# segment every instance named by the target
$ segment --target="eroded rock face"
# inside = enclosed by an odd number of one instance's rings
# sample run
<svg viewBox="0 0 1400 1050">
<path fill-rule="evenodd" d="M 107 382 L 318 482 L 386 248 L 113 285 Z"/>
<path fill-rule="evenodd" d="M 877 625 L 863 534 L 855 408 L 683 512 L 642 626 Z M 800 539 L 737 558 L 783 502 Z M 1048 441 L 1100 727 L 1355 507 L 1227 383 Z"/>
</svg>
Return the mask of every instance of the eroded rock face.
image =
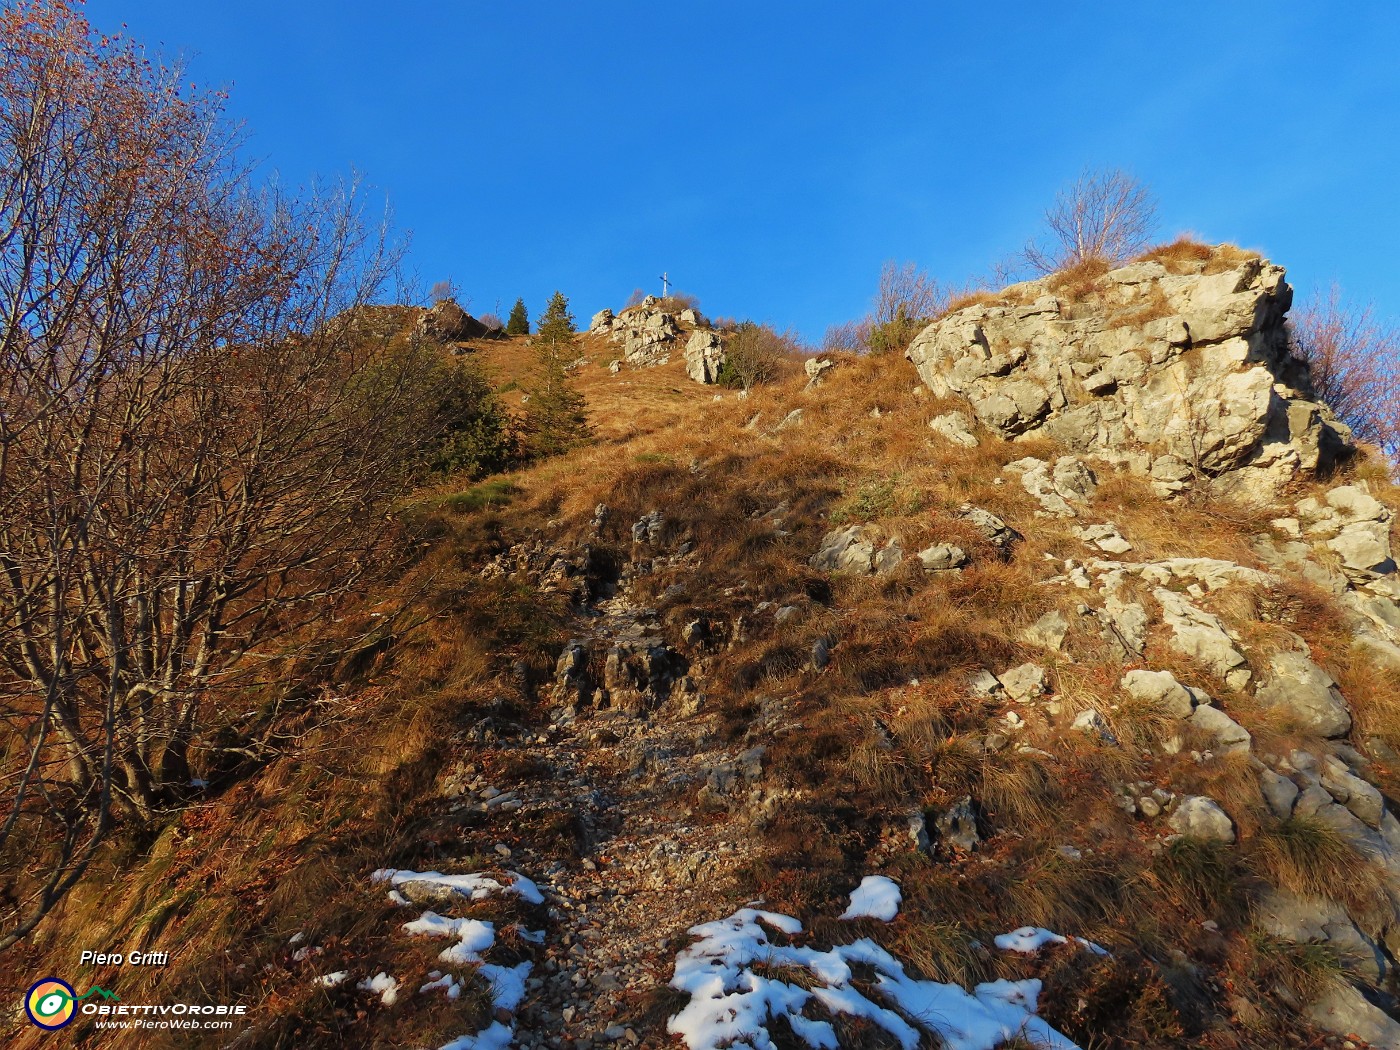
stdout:
<svg viewBox="0 0 1400 1050">
<path fill-rule="evenodd" d="M 708 329 L 696 329 L 690 334 L 684 353 L 688 373 L 691 379 L 701 383 L 712 384 L 719 381 L 720 371 L 724 361 L 724 353 L 720 338 L 716 332 Z"/>
<path fill-rule="evenodd" d="M 1221 249 L 1174 274 L 1155 261 L 1113 269 L 1093 282 L 1092 292 L 1072 302 L 1054 294 L 1055 276 L 1008 287 L 997 304 L 980 303 L 955 312 L 927 327 L 906 352 L 926 386 L 937 396 L 965 398 L 979 422 L 1001 438 L 1052 437 L 1076 452 L 1093 454 L 1149 476 L 1164 496 L 1198 483 L 1247 500 L 1271 500 L 1299 471 L 1312 472 L 1328 465 L 1350 446 L 1350 433 L 1313 394 L 1306 367 L 1290 357 L 1284 318 L 1293 296 L 1281 267 Z"/>
</svg>

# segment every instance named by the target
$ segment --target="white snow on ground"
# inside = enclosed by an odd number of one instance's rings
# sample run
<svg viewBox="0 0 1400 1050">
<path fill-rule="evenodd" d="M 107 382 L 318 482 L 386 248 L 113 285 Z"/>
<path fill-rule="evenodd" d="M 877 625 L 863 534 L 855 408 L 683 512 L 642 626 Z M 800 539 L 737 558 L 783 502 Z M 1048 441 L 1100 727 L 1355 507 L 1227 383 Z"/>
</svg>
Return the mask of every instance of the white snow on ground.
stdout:
<svg viewBox="0 0 1400 1050">
<path fill-rule="evenodd" d="M 379 869 L 370 876 L 373 882 L 388 882 L 395 887 L 407 882 L 413 882 L 434 884 L 457 891 L 475 901 L 484 899 L 501 892 L 516 894 L 530 904 L 542 904 L 545 899 L 533 881 L 515 872 L 508 872 L 511 881 L 504 885 L 493 876 L 480 873 L 454 874 L 444 874 L 437 872 L 417 872 L 395 869 Z"/>
<path fill-rule="evenodd" d="M 771 942 L 770 930 L 792 937 L 803 932 L 801 922 L 789 916 L 745 907 L 728 918 L 699 925 L 688 931 L 699 940 L 678 954 L 671 986 L 692 996 L 689 1003 L 667 1023 L 669 1032 L 682 1038 L 690 1050 L 776 1050 L 766 1026 L 777 1017 L 784 1018 L 794 1034 L 815 1050 L 837 1050 L 837 1037 L 831 1022 L 810 1018 L 801 1011 L 810 1004 L 819 1004 L 827 1013 L 863 1017 L 895 1037 L 904 1050 L 915 1050 L 923 1034 L 935 1034 L 947 1050 L 990 1050 L 1016 1037 L 1047 1050 L 1080 1050 L 1074 1043 L 1036 1016 L 1040 980 L 986 982 L 969 992 L 958 986 L 910 978 L 899 961 L 868 937 L 827 951 Z M 871 886 L 868 877 L 854 894 L 846 918 L 869 914 L 890 921 L 898 910 L 882 907 L 877 915 L 864 907 L 888 904 L 894 884 Z M 874 1000 L 853 986 L 851 964 L 863 964 L 875 970 Z M 805 969 L 821 983 L 808 987 L 783 980 L 783 968 Z"/>
<path fill-rule="evenodd" d="M 323 987 L 332 988 L 336 987 L 342 983 L 350 976 L 349 971 L 342 970 L 330 973 L 317 978 L 315 983 Z"/>
<path fill-rule="evenodd" d="M 385 972 L 381 972 L 373 977 L 360 981 L 356 986 L 361 990 L 370 991 L 380 994 L 382 1002 L 387 1006 L 391 1006 L 397 1001 L 399 989 L 399 982 L 394 978 Z"/>
<path fill-rule="evenodd" d="M 434 979 L 418 988 L 421 995 L 440 988 L 443 989 L 447 998 L 454 1000 L 460 997 L 461 987 L 455 977 L 449 974 L 444 975 L 434 971 L 429 974 L 430 978 L 437 975 Z"/>
<path fill-rule="evenodd" d="M 1062 944 L 1067 942 L 1067 938 L 1043 928 L 1027 926 L 994 938 L 994 944 L 999 949 L 1019 952 L 1025 954 L 1033 954 L 1048 944 Z M 1075 936 L 1074 941 L 1095 954 L 1105 956 L 1111 954 L 1096 943 Z"/>
<path fill-rule="evenodd" d="M 858 888 L 850 894 L 850 905 L 840 917 L 846 920 L 869 917 L 889 923 L 896 917 L 902 898 L 899 886 L 886 876 L 865 876 Z"/>
<path fill-rule="evenodd" d="M 494 944 L 495 936 L 493 923 L 486 921 L 463 918 L 446 918 L 430 910 L 422 913 L 420 917 L 403 925 L 403 929 L 411 935 L 456 938 L 457 943 L 444 950 L 439 957 L 444 962 L 460 964 L 476 964 L 481 962 L 481 954 Z"/>
<path fill-rule="evenodd" d="M 478 969 L 480 974 L 485 977 L 492 987 L 493 1006 L 515 1012 L 525 995 L 527 980 L 532 967 L 530 962 L 524 961 L 513 967 L 507 967 L 490 964 L 481 965 Z"/>
<path fill-rule="evenodd" d="M 463 1035 L 443 1045 L 439 1050 L 506 1050 L 511 1044 L 513 1036 L 513 1029 L 499 1022 L 493 1022 L 493 1024 L 475 1035 Z"/>
<path fill-rule="evenodd" d="M 402 927 L 410 935 L 450 938 L 456 941 L 440 954 L 441 961 L 458 966 L 472 966 L 492 987 L 492 1012 L 503 1009 L 515 1013 L 524 998 L 533 963 L 525 960 L 512 967 L 483 962 L 483 955 L 494 945 L 496 933 L 494 923 L 478 919 L 446 917 L 427 909 Z M 545 901 L 537 886 L 526 877 L 510 871 L 508 883 L 482 873 L 446 875 L 436 872 L 421 873 L 395 869 L 381 869 L 371 875 L 372 881 L 397 886 L 410 882 L 433 883 L 451 888 L 474 902 L 499 894 L 513 894 L 530 903 L 541 904 Z M 512 1043 L 514 1026 L 496 1021 L 477 1033 L 460 1036 L 443 1045 L 439 1050 L 506 1050 Z M 455 975 L 432 970 L 429 981 L 419 988 L 419 995 L 442 989 L 449 1000 L 461 997 L 462 985 Z M 541 944 L 544 931 L 521 931 L 522 939 Z M 390 899 L 403 906 L 411 903 L 396 889 L 390 889 Z M 388 976 L 383 974 L 360 985 L 373 991 L 372 983 Z M 395 981 L 393 994 L 397 996 L 398 985 Z"/>
</svg>

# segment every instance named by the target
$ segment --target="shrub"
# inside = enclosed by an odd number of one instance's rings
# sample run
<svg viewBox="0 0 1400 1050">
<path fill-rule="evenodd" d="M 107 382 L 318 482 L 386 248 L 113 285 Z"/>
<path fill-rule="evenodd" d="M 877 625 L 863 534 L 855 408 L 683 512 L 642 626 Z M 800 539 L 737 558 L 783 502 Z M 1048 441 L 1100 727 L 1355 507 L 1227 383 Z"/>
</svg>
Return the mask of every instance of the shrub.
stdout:
<svg viewBox="0 0 1400 1050">
<path fill-rule="evenodd" d="M 1377 320 L 1373 306 L 1346 303 L 1335 284 L 1325 296 L 1314 296 L 1290 321 L 1292 356 L 1307 364 L 1315 391 L 1353 431 L 1357 438 L 1377 445 L 1392 459 L 1400 452 L 1400 329 Z"/>
<path fill-rule="evenodd" d="M 945 309 L 948 295 L 939 283 L 912 263 L 897 264 L 890 260 L 883 266 L 875 299 L 867 346 L 872 354 L 904 351 L 920 331 Z"/>
<path fill-rule="evenodd" d="M 429 396 L 434 406 L 431 424 L 437 437 L 427 458 L 428 469 L 441 474 L 464 474 L 474 479 L 505 469 L 520 457 L 519 441 L 509 418 L 492 393 L 488 379 L 477 364 L 458 361 L 440 370 L 434 378 Z"/>
<path fill-rule="evenodd" d="M 772 382 L 782 373 L 784 361 L 795 359 L 801 348 L 795 333 L 777 331 L 770 326 L 749 321 L 737 322 L 724 339 L 725 359 L 717 379 L 721 385 L 748 390 L 754 386 Z"/>
<path fill-rule="evenodd" d="M 860 353 L 868 348 L 871 323 L 868 317 L 858 320 L 845 322 L 829 326 L 824 334 L 820 348 L 823 352 L 842 353 Z"/>
</svg>

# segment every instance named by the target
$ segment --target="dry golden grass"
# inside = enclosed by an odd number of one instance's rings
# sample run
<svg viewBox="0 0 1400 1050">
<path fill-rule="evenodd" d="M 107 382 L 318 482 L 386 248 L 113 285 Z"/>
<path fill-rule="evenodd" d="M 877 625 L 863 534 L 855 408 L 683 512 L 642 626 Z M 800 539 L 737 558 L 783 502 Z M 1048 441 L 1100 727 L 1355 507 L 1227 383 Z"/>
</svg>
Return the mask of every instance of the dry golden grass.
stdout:
<svg viewBox="0 0 1400 1050">
<path fill-rule="evenodd" d="M 1213 246 L 1201 242 L 1189 234 L 1182 234 L 1174 241 L 1151 248 L 1133 261 L 1155 261 L 1164 266 L 1170 273 L 1177 274 L 1219 273 L 1234 268 L 1247 261 L 1260 258 L 1258 252 L 1227 243 Z"/>
<path fill-rule="evenodd" d="M 999 305 L 1002 301 L 1001 296 L 997 293 L 987 290 L 976 290 L 956 296 L 949 301 L 937 319 L 948 316 L 961 310 L 976 305 Z"/>
<path fill-rule="evenodd" d="M 1050 275 L 1045 282 L 1049 292 L 1071 303 L 1080 303 L 1086 301 L 1097 291 L 1099 279 L 1112 268 L 1111 263 L 1104 259 L 1092 257 Z"/>
<path fill-rule="evenodd" d="M 1249 861 L 1270 883 L 1300 896 L 1340 900 L 1354 917 L 1373 919 L 1382 915 L 1387 906 L 1384 878 L 1380 870 L 1347 839 L 1330 826 L 1311 818 L 1293 817 L 1283 821 L 1266 821 L 1258 828 L 1250 842 Z"/>
<path fill-rule="evenodd" d="M 1108 325 L 1113 328 L 1140 328 L 1152 321 L 1172 316 L 1176 312 L 1159 285 L 1153 283 L 1147 295 L 1146 301 L 1132 308 L 1114 310 L 1108 316 Z"/>
</svg>

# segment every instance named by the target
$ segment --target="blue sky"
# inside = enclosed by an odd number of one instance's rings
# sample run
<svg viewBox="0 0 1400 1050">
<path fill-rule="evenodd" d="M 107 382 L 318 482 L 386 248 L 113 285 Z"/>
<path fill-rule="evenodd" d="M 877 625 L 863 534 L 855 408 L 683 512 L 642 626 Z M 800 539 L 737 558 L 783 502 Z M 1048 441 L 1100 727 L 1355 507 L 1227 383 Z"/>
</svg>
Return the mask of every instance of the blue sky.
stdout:
<svg viewBox="0 0 1400 1050">
<path fill-rule="evenodd" d="M 399 227 L 412 233 L 410 265 L 424 286 L 450 277 L 479 314 L 524 296 L 533 317 L 558 287 L 582 318 L 668 273 L 711 314 L 763 319 L 818 340 L 827 325 L 864 313 L 884 259 L 911 260 L 951 283 L 982 274 L 1033 235 L 1054 192 L 1087 166 L 1122 166 L 1149 184 L 1159 199 L 1164 238 L 1183 230 L 1260 249 L 1287 268 L 1301 294 L 1332 282 L 1399 321 L 1400 6 L 1391 1 L 1332 4 L 1294 2 L 1050 3 L 539 2 L 454 0 L 379 2 L 88 0 L 88 18 L 188 59 L 193 79 L 232 90 L 229 113 L 247 123 L 250 151 L 287 183 L 357 170 L 390 200 Z"/>
</svg>

